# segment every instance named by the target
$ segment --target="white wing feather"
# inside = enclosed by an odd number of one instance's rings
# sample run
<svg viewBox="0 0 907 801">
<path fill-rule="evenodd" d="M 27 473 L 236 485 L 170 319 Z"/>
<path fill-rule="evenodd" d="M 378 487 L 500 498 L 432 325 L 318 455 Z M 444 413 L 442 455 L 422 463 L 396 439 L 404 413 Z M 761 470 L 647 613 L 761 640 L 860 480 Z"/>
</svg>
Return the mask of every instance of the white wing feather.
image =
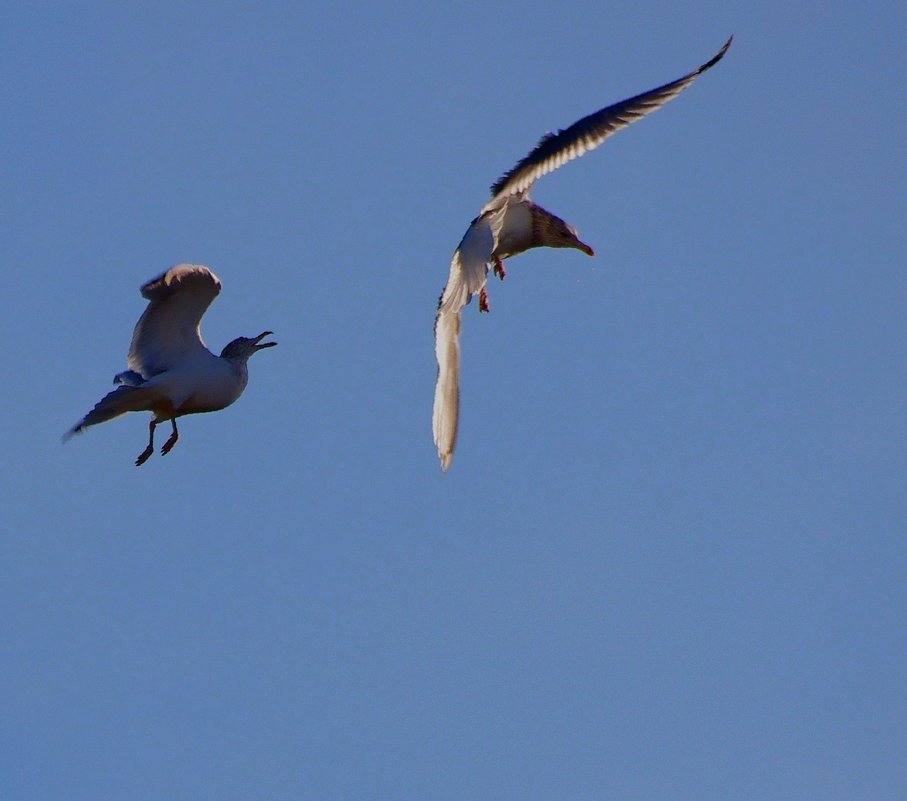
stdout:
<svg viewBox="0 0 907 801">
<path fill-rule="evenodd" d="M 495 248 L 504 209 L 503 205 L 500 209 L 477 218 L 470 226 L 452 258 L 449 277 L 440 299 L 435 324 L 435 346 L 438 369 L 433 408 L 433 432 L 442 468 L 446 472 L 452 460 L 457 438 L 459 402 L 460 345 L 461 310 L 484 286 L 487 279 L 488 266 Z"/>
<path fill-rule="evenodd" d="M 221 289 L 221 282 L 211 270 L 202 265 L 180 264 L 148 282 L 141 289 L 142 295 L 151 301 L 135 326 L 126 365 L 145 379 L 210 353 L 202 340 L 199 328 L 202 316 Z"/>
<path fill-rule="evenodd" d="M 433 434 L 442 468 L 445 472 L 449 467 L 452 460 L 457 436 L 459 409 L 460 335 L 461 314 L 439 311 L 435 323 L 435 343 L 438 372 L 435 390 L 433 410 Z"/>
</svg>

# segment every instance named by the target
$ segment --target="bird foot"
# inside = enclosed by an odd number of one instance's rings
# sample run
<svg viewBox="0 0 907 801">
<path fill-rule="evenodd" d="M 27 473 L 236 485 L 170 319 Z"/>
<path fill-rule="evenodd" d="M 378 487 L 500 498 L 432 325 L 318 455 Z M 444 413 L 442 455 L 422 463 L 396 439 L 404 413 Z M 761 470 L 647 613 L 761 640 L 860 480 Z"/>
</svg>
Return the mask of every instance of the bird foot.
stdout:
<svg viewBox="0 0 907 801">
<path fill-rule="evenodd" d="M 178 433 L 174 432 L 168 439 L 164 444 L 161 449 L 161 454 L 166 455 L 175 445 L 179 438 Z"/>
<path fill-rule="evenodd" d="M 135 462 L 135 466 L 140 466 L 146 462 L 154 452 L 153 446 L 149 444 L 146 448 L 138 457 Z"/>
<path fill-rule="evenodd" d="M 494 263 L 493 270 L 495 275 L 502 281 L 506 278 L 506 270 L 503 263 L 500 258 L 495 258 Z"/>
<path fill-rule="evenodd" d="M 485 313 L 489 313 L 490 309 L 487 292 L 484 287 L 480 290 L 479 297 L 479 311 Z"/>
</svg>

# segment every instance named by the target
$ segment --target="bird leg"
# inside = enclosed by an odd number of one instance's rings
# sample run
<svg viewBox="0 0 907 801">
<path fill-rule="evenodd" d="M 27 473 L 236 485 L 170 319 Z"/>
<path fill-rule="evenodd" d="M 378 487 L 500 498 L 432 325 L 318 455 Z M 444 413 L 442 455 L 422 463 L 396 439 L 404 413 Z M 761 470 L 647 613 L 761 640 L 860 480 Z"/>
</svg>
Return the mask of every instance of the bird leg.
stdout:
<svg viewBox="0 0 907 801">
<path fill-rule="evenodd" d="M 153 454 L 154 450 L 153 441 L 156 424 L 153 418 L 149 426 L 149 441 L 146 448 L 138 457 L 135 462 L 135 466 L 140 466 L 146 462 L 149 457 Z"/>
<path fill-rule="evenodd" d="M 161 454 L 164 455 L 170 451 L 179 439 L 179 435 L 176 423 L 176 418 L 171 418 L 172 429 L 172 433 L 161 449 Z"/>
<path fill-rule="evenodd" d="M 486 313 L 490 311 L 490 309 L 487 292 L 485 287 L 483 286 L 479 294 L 479 311 Z"/>
<path fill-rule="evenodd" d="M 494 263 L 493 270 L 495 275 L 502 281 L 506 278 L 506 270 L 502 261 L 500 258 L 494 257 L 493 261 Z"/>
</svg>

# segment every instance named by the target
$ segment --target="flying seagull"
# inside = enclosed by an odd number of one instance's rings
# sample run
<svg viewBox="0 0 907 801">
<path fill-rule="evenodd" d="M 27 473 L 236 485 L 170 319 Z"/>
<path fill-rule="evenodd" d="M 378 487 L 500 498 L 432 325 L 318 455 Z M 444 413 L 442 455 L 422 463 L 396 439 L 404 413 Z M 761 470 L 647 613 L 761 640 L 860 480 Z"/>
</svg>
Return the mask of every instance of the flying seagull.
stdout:
<svg viewBox="0 0 907 801">
<path fill-rule="evenodd" d="M 180 263 L 141 287 L 141 293 L 150 303 L 136 324 L 127 358 L 127 370 L 115 376 L 114 383 L 120 386 L 102 398 L 86 416 L 63 436 L 65 440 L 89 427 L 112 419 L 130 411 L 150 411 L 154 415 L 150 423 L 148 445 L 134 463 L 141 466 L 152 454 L 155 427 L 159 423 L 170 419 L 173 432 L 160 450 L 166 455 L 179 439 L 176 418 L 183 415 L 221 410 L 240 398 L 248 382 L 247 360 L 258 350 L 274 346 L 276 342 L 261 342 L 273 332 L 266 331 L 254 338 L 240 337 L 227 344 L 219 357 L 209 351 L 200 336 L 200 320 L 221 289 L 221 281 L 207 266 Z"/>
<path fill-rule="evenodd" d="M 458 429 L 460 353 L 459 340 L 462 308 L 478 293 L 480 311 L 487 312 L 489 307 L 485 285 L 490 264 L 501 281 L 505 276 L 503 260 L 535 247 L 574 248 L 592 256 L 594 249 L 579 239 L 576 229 L 531 200 L 528 193 L 537 179 L 597 147 L 609 136 L 659 108 L 682 92 L 702 73 L 714 66 L 726 53 L 732 42 L 731 36 L 716 55 L 697 69 L 677 80 L 596 111 L 562 130 L 544 135 L 534 149 L 491 186 L 491 198 L 470 225 L 453 255 L 448 280 L 440 298 L 434 328 L 438 369 L 433 408 L 433 433 L 443 471 L 448 470 L 453 457 Z"/>
</svg>

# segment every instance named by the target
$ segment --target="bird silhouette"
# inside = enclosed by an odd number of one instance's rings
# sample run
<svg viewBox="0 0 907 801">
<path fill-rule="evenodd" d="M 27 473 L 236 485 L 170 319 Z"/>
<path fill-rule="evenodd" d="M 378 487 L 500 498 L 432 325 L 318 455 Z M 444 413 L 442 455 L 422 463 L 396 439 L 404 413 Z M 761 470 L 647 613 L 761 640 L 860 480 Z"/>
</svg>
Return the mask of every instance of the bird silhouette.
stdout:
<svg viewBox="0 0 907 801">
<path fill-rule="evenodd" d="M 253 338 L 240 337 L 230 342 L 217 357 L 210 352 L 200 336 L 200 320 L 221 289 L 221 282 L 209 268 L 203 265 L 179 264 L 143 285 L 140 292 L 150 302 L 136 324 L 127 358 L 127 370 L 115 376 L 114 383 L 120 385 L 98 402 L 95 407 L 64 435 L 64 441 L 90 427 L 132 411 L 151 411 L 148 445 L 135 461 L 136 466 L 142 465 L 154 453 L 154 429 L 159 422 L 170 420 L 173 432 L 160 450 L 166 455 L 179 440 L 176 417 L 224 409 L 239 398 L 248 383 L 247 362 L 253 353 L 278 343 L 261 341 L 273 332 L 266 331 Z"/>
<path fill-rule="evenodd" d="M 489 310 L 486 282 L 490 264 L 502 281 L 506 274 L 503 260 L 535 247 L 573 248 L 593 256 L 593 248 L 581 241 L 575 228 L 531 200 L 528 193 L 537 179 L 597 147 L 609 136 L 659 108 L 682 92 L 700 75 L 721 60 L 734 40 L 731 36 L 716 55 L 697 69 L 674 81 L 604 108 L 577 121 L 565 129 L 544 135 L 534 149 L 492 185 L 490 199 L 471 223 L 453 255 L 448 280 L 440 297 L 434 326 L 436 356 L 438 368 L 433 407 L 433 434 L 442 469 L 447 471 L 453 458 L 458 433 L 461 311 L 475 294 L 479 293 L 479 310 L 485 312 Z"/>
</svg>

